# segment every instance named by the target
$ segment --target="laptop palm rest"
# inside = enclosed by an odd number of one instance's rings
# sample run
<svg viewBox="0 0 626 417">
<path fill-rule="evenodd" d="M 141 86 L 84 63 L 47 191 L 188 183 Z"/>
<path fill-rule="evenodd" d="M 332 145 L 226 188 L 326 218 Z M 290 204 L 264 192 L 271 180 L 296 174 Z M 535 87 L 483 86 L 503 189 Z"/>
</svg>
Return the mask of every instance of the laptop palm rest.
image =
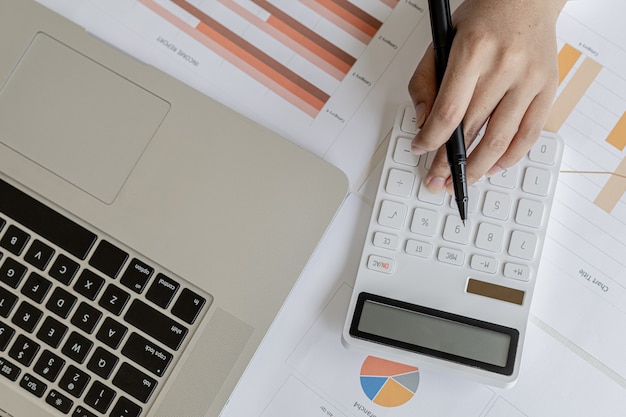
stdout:
<svg viewBox="0 0 626 417">
<path fill-rule="evenodd" d="M 107 204 L 112 203 L 169 110 L 169 103 L 40 31 L 35 37 L 0 92 L 0 142 Z"/>
</svg>

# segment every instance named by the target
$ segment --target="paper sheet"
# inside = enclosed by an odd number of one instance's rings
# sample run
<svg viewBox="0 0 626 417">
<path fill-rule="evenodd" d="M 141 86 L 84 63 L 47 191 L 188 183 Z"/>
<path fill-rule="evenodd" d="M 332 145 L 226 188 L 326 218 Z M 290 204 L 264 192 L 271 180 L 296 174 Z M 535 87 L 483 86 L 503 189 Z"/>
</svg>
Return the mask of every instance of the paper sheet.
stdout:
<svg viewBox="0 0 626 417">
<path fill-rule="evenodd" d="M 224 412 L 225 417 L 286 415 L 342 417 L 422 415 L 531 417 L 550 416 L 622 416 L 626 407 L 626 333 L 623 329 L 626 322 L 626 152 L 626 27 L 622 23 L 626 5 L 622 0 L 584 0 L 568 3 L 557 28 L 563 78 L 549 123 L 565 138 L 567 148 L 535 298 L 520 381 L 514 389 L 503 391 L 433 373 L 418 371 L 404 381 L 409 388 L 408 401 L 395 407 L 381 406 L 371 397 L 376 388 L 361 386 L 361 370 L 368 358 L 345 350 L 340 343 L 340 330 L 370 213 L 373 189 L 378 180 L 381 143 L 390 127 L 397 104 L 407 100 L 406 83 L 430 39 L 425 0 L 351 0 L 352 16 L 366 12 L 379 27 L 375 32 L 363 22 L 349 25 L 320 0 L 274 0 L 269 2 L 242 0 L 38 0 L 139 59 L 161 69 L 283 135 L 346 171 L 355 193 L 349 197 L 266 338 Z M 298 33 L 320 32 L 332 45 L 319 40 L 316 49 L 304 51 L 305 36 L 289 40 L 277 32 L 280 25 Z M 255 73 L 245 52 L 272 62 L 274 72 Z M 306 82 L 306 89 L 284 92 L 276 81 L 295 76 Z M 228 36 L 201 38 L 209 21 L 217 21 L 227 28 Z M 225 41 L 239 41 L 239 49 L 226 45 Z M 341 54 L 344 66 L 335 60 Z"/>
</svg>

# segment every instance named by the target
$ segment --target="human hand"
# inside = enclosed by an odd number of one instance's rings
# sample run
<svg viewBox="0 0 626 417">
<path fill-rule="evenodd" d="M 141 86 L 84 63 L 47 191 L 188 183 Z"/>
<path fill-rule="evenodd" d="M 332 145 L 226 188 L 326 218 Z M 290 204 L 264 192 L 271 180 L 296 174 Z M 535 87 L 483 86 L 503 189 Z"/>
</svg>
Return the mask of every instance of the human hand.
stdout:
<svg viewBox="0 0 626 417">
<path fill-rule="evenodd" d="M 446 188 L 452 193 L 451 178 L 444 144 L 462 120 L 467 148 L 473 143 L 482 127 L 486 124 L 485 134 L 467 158 L 467 182 L 472 184 L 486 174 L 491 175 L 510 167 L 520 160 L 536 141 L 543 127 L 556 90 L 558 77 L 555 24 L 565 0 L 465 0 L 452 15 L 456 32 L 442 84 L 437 92 L 436 73 L 434 52 L 431 45 L 418 65 L 409 83 L 409 92 L 416 108 L 417 124 L 421 128 L 412 143 L 412 151 L 419 155 L 439 149 L 424 182 L 431 191 L 438 192 Z"/>
</svg>

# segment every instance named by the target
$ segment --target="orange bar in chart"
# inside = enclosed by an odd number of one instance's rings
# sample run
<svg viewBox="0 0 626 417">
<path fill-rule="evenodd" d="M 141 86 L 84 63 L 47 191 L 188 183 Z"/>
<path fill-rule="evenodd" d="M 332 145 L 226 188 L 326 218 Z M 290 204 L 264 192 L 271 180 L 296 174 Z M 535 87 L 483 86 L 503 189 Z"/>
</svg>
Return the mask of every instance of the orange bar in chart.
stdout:
<svg viewBox="0 0 626 417">
<path fill-rule="evenodd" d="M 550 132 L 558 132 L 575 107 L 579 102 L 602 68 L 600 64 L 589 58 L 585 58 L 583 62 L 574 74 L 554 103 L 549 113 L 544 129 Z"/>
<path fill-rule="evenodd" d="M 596 198 L 593 202 L 600 208 L 609 213 L 614 209 L 626 192 L 626 157 L 620 164 Z"/>
<path fill-rule="evenodd" d="M 371 40 L 382 25 L 382 23 L 347 0 L 300 0 L 300 2 L 315 11 L 328 20 L 336 25 L 362 42 L 366 44 Z"/>
<path fill-rule="evenodd" d="M 612 145 L 621 151 L 626 147 L 626 114 L 625 112 L 610 133 L 606 140 L 606 142 Z"/>
<path fill-rule="evenodd" d="M 566 76 L 571 70 L 575 64 L 582 54 L 579 50 L 568 44 L 565 44 L 561 50 L 559 51 L 558 58 L 559 84 L 561 84 Z"/>
</svg>

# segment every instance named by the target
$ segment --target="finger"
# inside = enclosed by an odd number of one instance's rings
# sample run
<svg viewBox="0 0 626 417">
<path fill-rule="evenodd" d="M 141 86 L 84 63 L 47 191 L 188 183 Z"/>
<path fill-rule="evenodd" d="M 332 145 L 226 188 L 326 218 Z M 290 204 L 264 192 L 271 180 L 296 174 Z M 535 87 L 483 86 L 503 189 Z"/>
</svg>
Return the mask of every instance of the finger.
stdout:
<svg viewBox="0 0 626 417">
<path fill-rule="evenodd" d="M 543 128 L 550 107 L 552 103 L 554 94 L 551 88 L 542 92 L 534 98 L 523 117 L 518 130 L 514 136 L 507 150 L 488 172 L 488 175 L 492 175 L 504 169 L 511 167 L 521 160 L 531 147 L 536 143 Z"/>
<path fill-rule="evenodd" d="M 440 88 L 430 112 L 412 144 L 412 152 L 420 154 L 437 149 L 445 143 L 455 129 L 461 122 L 470 103 L 480 72 L 474 59 L 470 57 L 462 58 L 465 54 L 461 53 L 455 54 L 454 43 L 453 45 L 448 66 Z"/>
<path fill-rule="evenodd" d="M 467 178 L 468 184 L 474 183 L 488 172 L 502 157 L 509 149 L 512 141 L 519 129 L 520 124 L 533 99 L 527 96 L 520 91 L 511 91 L 505 95 L 492 114 L 487 124 L 484 136 L 482 138 L 468 158 L 467 165 Z M 521 148 L 514 148 L 512 152 L 519 152 Z M 510 154 L 514 159 L 517 155 Z"/>
<path fill-rule="evenodd" d="M 434 49 L 430 45 L 415 70 L 409 82 L 408 90 L 416 110 L 416 127 L 420 128 L 423 124 L 431 109 L 437 94 L 437 88 Z"/>
</svg>

